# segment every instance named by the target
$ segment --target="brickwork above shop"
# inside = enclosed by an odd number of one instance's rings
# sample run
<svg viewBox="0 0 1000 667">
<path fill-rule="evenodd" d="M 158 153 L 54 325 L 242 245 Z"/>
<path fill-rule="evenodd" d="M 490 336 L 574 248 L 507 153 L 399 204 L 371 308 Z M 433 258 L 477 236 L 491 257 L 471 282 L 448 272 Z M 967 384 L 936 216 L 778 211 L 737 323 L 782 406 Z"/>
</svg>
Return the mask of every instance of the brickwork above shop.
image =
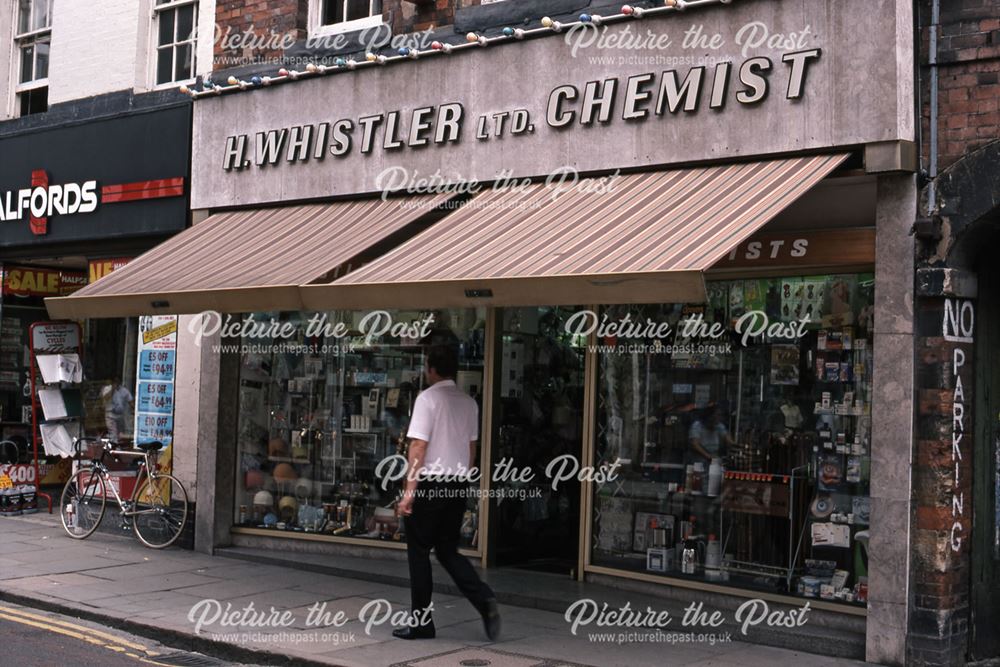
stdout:
<svg viewBox="0 0 1000 667">
<path fill-rule="evenodd" d="M 977 149 L 1000 136 L 1000 18 L 997 14 L 996 3 L 989 0 L 948 0 L 941 3 L 938 36 L 939 87 L 938 152 L 939 168 L 946 168 L 967 153 Z M 923 75 L 921 84 L 923 153 L 926 165 L 930 114 L 929 77 Z M 926 66 L 930 28 L 923 27 L 921 31 L 922 50 L 921 63 Z M 931 12 L 929 0 L 921 0 L 921 23 L 925 27 L 929 23 Z"/>
<path fill-rule="evenodd" d="M 219 36 L 240 35 L 251 29 L 258 35 L 292 35 L 296 40 L 306 36 L 309 0 L 219 0 L 216 6 L 216 22 Z M 215 69 L 225 68 L 232 58 L 248 59 L 255 58 L 267 59 L 280 57 L 284 50 L 269 39 L 265 39 L 259 48 L 240 45 L 240 48 L 223 49 L 224 41 L 217 39 L 214 50 L 216 61 Z"/>
</svg>

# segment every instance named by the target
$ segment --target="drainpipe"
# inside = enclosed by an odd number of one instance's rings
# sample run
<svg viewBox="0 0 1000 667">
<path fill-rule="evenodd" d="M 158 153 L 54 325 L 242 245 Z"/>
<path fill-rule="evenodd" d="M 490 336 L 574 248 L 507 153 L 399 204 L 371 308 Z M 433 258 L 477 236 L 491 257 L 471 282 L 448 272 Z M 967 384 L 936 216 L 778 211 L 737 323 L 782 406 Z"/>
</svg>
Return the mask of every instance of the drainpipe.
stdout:
<svg viewBox="0 0 1000 667">
<path fill-rule="evenodd" d="M 928 64 L 930 68 L 929 101 L 930 108 L 929 129 L 929 149 L 927 215 L 931 216 L 936 209 L 936 178 L 938 174 L 938 112 L 939 102 L 937 53 L 938 49 L 938 32 L 940 9 L 940 0 L 932 0 L 929 42 Z"/>
</svg>

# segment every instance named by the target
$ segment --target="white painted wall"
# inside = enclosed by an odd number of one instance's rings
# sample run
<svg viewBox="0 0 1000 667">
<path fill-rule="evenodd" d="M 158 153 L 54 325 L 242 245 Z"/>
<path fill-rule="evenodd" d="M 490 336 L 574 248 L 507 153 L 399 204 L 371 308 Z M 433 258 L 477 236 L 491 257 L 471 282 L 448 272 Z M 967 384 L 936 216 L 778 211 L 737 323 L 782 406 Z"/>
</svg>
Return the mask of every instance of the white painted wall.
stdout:
<svg viewBox="0 0 1000 667">
<path fill-rule="evenodd" d="M 216 0 L 200 0 L 198 19 L 198 41 L 196 49 L 196 57 L 195 70 L 200 77 L 211 73 L 213 69 L 215 30 L 216 23 L 215 19 L 216 7 Z"/>
<path fill-rule="evenodd" d="M 150 0 L 92 0 L 77 2 L 64 0 L 54 3 L 49 82 L 49 105 L 131 88 L 135 85 L 138 34 L 140 30 L 148 30 L 148 18 L 144 18 L 142 10 Z"/>
<path fill-rule="evenodd" d="M 13 95 L 12 90 L 13 80 L 12 76 L 13 70 L 12 58 L 13 54 L 13 18 L 17 3 L 9 2 L 0 2 L 0 36 L 7 36 L 0 48 L 0 91 L 8 91 L 7 95 L 0 100 L 0 122 L 10 117 L 13 111 Z"/>
<path fill-rule="evenodd" d="M 130 89 L 143 93 L 154 89 L 155 43 L 155 27 L 153 19 L 153 0 L 63 0 L 55 3 L 52 30 L 49 84 L 49 105 Z M 7 91 L 7 103 L 0 105 L 0 120 L 13 113 L 12 70 L 13 45 L 12 34 L 13 3 L 0 0 L 0 38 L 4 39 L 0 52 L 0 90 Z M 196 49 L 196 72 L 203 75 L 211 71 L 213 48 L 216 0 L 199 0 L 198 19 L 198 43 Z"/>
</svg>

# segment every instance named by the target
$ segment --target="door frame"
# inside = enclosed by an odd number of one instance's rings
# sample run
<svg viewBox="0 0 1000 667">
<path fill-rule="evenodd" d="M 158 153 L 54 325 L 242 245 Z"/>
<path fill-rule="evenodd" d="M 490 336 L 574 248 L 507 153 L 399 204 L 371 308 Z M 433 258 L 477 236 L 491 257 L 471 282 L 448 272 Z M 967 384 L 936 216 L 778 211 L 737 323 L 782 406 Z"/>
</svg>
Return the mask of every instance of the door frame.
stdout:
<svg viewBox="0 0 1000 667">
<path fill-rule="evenodd" d="M 484 391 L 480 461 L 482 475 L 481 490 L 493 490 L 492 465 L 493 443 L 498 438 L 499 423 L 495 418 L 499 401 L 499 374 L 502 370 L 502 314 L 504 307 L 492 306 L 487 308 L 484 360 Z M 589 334 L 584 353 L 584 388 L 581 431 L 581 466 L 592 465 L 594 460 L 597 368 L 596 333 Z M 587 480 L 580 482 L 578 545 L 577 562 L 574 573 L 576 580 L 583 581 L 590 562 L 589 546 L 592 528 L 591 517 L 593 496 L 593 482 Z M 479 539 L 480 568 L 484 569 L 497 567 L 495 546 L 498 542 L 495 526 L 490 519 L 496 504 L 485 492 L 480 500 Z M 595 312 L 599 312 L 599 305 L 585 306 Z"/>
<path fill-rule="evenodd" d="M 1000 593 L 1000 516 L 997 511 L 997 494 L 1000 483 L 1000 372 L 1000 310 L 1000 270 L 984 262 L 980 269 L 977 305 L 975 404 L 974 411 L 973 500 L 973 526 L 970 580 L 971 621 L 970 654 L 973 659 L 985 659 L 1000 656 L 1000 637 L 995 630 L 1000 618 L 1000 609 L 995 602 Z"/>
</svg>

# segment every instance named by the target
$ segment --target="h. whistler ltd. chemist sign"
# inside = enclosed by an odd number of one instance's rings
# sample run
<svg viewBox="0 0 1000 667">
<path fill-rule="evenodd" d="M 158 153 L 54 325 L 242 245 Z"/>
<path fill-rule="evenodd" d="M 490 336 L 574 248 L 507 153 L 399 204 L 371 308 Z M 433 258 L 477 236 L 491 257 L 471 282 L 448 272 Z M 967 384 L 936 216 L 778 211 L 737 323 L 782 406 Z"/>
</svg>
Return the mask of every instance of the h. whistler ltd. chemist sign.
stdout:
<svg viewBox="0 0 1000 667">
<path fill-rule="evenodd" d="M 569 30 L 551 36 L 326 75 L 239 94 L 202 98 L 195 104 L 193 206 L 200 208 L 380 191 L 379 175 L 389 167 L 406 169 L 416 181 L 434 174 L 452 181 L 492 181 L 502 176 L 539 177 L 569 167 L 581 172 L 618 169 L 912 139 L 912 108 L 892 93 L 906 73 L 896 68 L 897 32 L 893 2 L 876 5 L 857 0 L 829 4 L 807 0 L 729 4 L 642 20 Z M 855 62 L 868 63 L 863 74 L 853 68 Z"/>
</svg>

